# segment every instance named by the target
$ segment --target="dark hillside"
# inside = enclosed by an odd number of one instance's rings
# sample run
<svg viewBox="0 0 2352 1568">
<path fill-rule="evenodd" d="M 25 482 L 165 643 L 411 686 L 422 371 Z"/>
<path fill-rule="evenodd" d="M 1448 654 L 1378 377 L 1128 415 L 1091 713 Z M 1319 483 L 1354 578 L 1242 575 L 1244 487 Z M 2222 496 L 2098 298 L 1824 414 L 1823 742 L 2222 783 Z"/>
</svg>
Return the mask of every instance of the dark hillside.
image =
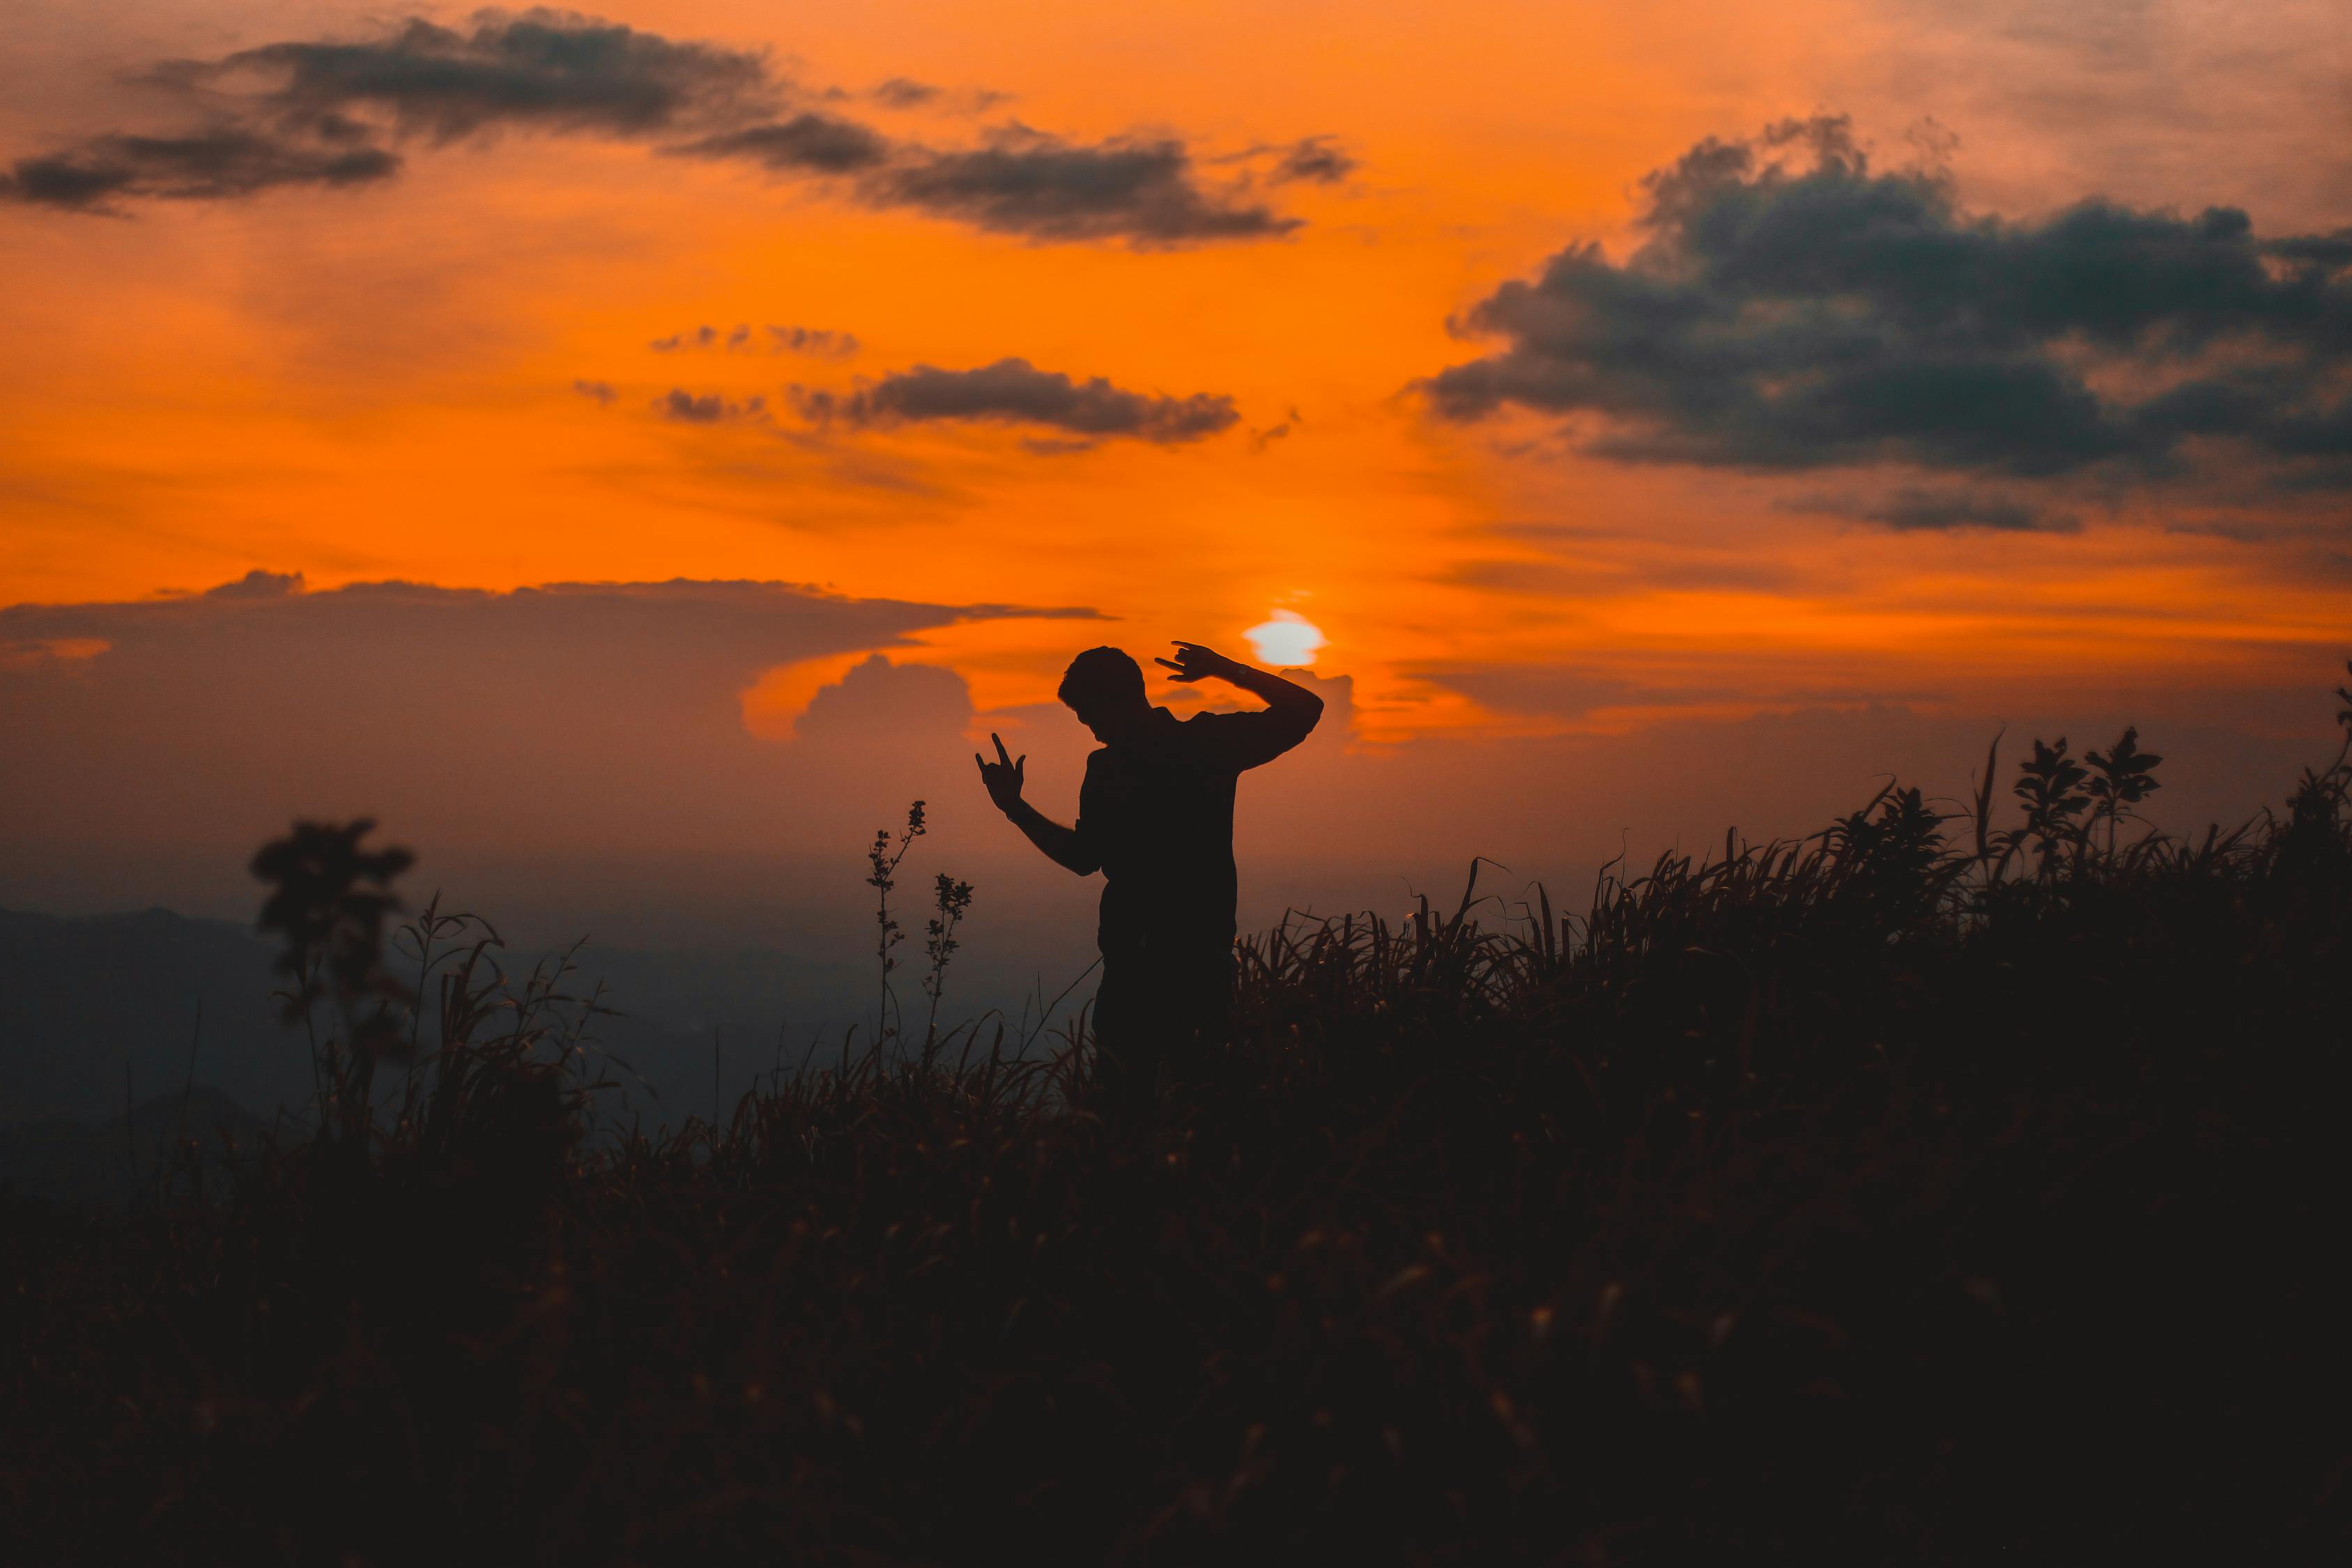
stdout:
<svg viewBox="0 0 2352 1568">
<path fill-rule="evenodd" d="M 128 1204 L 151 1192 L 164 1175 L 195 1162 L 216 1182 L 239 1151 L 250 1151 L 274 1126 L 215 1090 L 200 1086 L 151 1100 L 129 1114 L 97 1122 L 56 1119 L 20 1122 L 0 1131 L 0 1190 L 28 1198 L 68 1205 Z"/>
<path fill-rule="evenodd" d="M 2159 775 L 2130 734 L 2101 753 L 2036 744 L 1998 806 L 1994 782 L 1956 819 L 1895 788 L 1811 840 L 1674 858 L 1603 880 L 1580 914 L 1486 902 L 1282 931 L 1246 945 L 1236 1027 L 1148 1115 L 1103 1115 L 1078 1050 L 1024 1062 L 969 1031 L 838 1058 L 737 1102 L 729 1119 L 590 1145 L 569 1042 L 583 1021 L 557 983 L 504 996 L 458 964 L 428 1001 L 445 1045 L 396 1111 L 368 1116 L 366 1042 L 403 1016 L 398 983 L 352 963 L 322 995 L 339 1041 L 320 1065 L 341 1096 L 318 1136 L 256 1152 L 235 1183 L 92 1222 L 20 1204 L 0 1307 L 14 1387 L 0 1429 L 0 1524 L 38 1561 L 558 1562 L 2334 1562 L 2352 1534 L 2351 1355 L 2340 1258 L 2352 1197 L 2340 1110 L 2352 1085 L 2352 748 L 2242 831 L 2167 838 L 2130 816 Z M 350 855 L 303 907 L 348 933 L 372 887 Z M 312 828 L 312 867 L 357 837 Z"/>
<path fill-rule="evenodd" d="M 126 1099 L 126 1066 L 132 1096 L 142 1101 L 185 1083 L 199 998 L 205 1006 L 199 1078 L 245 1106 L 272 1106 L 307 1092 L 310 1075 L 302 1049 L 289 1044 L 269 1008 L 271 949 L 246 927 L 153 910 L 70 919 L 0 910 L 0 1124 L 47 1119 L 121 1120 Z"/>
<path fill-rule="evenodd" d="M 37 1170 L 32 1140 L 20 1124 L 41 1121 L 111 1125 L 119 1131 L 127 1092 L 139 1101 L 182 1091 L 193 1068 L 195 1080 L 265 1118 L 282 1106 L 305 1118 L 315 1089 L 303 1033 L 280 1022 L 271 1006 L 273 949 L 245 925 L 156 910 L 73 918 L 0 910 L 0 1170 Z M 714 1030 L 722 1045 L 723 1089 L 739 1095 L 776 1063 L 782 1034 L 795 1062 L 812 1037 L 870 1011 L 874 986 L 868 973 L 766 949 L 714 947 L 676 952 L 614 949 L 591 943 L 577 954 L 583 986 L 601 983 L 623 1010 L 601 1018 L 596 1035 L 617 1082 L 606 1110 L 639 1109 L 651 1122 L 710 1112 Z"/>
</svg>

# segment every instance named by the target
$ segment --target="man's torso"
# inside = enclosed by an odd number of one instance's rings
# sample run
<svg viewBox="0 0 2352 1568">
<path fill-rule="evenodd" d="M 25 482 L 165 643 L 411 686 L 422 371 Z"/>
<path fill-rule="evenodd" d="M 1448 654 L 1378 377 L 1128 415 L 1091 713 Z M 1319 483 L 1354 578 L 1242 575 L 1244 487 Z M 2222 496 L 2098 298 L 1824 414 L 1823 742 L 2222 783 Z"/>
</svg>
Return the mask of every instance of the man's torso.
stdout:
<svg viewBox="0 0 2352 1568">
<path fill-rule="evenodd" d="M 1137 741 L 1103 748 L 1090 755 L 1080 798 L 1079 824 L 1107 875 L 1098 939 L 1105 953 L 1143 950 L 1219 950 L 1233 942 L 1237 879 L 1232 842 L 1236 784 L 1241 766 L 1216 721 L 1239 715 L 1202 715 L 1184 722 L 1158 708 L 1151 726 Z"/>
</svg>

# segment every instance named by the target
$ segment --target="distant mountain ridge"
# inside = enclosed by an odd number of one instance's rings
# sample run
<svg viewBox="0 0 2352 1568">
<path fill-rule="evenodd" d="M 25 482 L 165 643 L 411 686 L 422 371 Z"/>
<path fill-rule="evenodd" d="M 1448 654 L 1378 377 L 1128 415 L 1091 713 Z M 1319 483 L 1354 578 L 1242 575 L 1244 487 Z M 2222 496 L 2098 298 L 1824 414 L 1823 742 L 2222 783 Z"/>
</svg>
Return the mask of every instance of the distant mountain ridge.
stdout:
<svg viewBox="0 0 2352 1568">
<path fill-rule="evenodd" d="M 265 1120 L 279 1106 L 299 1110 L 313 1091 L 308 1044 L 301 1031 L 280 1024 L 273 1008 L 273 948 L 244 925 L 155 910 L 72 917 L 0 910 L 0 1141 L 21 1141 L 20 1130 L 37 1124 L 121 1125 L 127 1105 L 181 1096 L 192 1083 Z M 583 994 L 600 980 L 617 1016 L 600 1019 L 595 1029 L 609 1076 L 623 1087 L 614 1103 L 642 1110 L 648 1124 L 709 1112 L 714 1100 L 744 1091 L 755 1075 L 796 1065 L 812 1038 L 832 1038 L 875 1005 L 871 971 L 748 947 L 648 952 L 584 948 L 570 989 Z M 528 973 L 537 951 L 498 954 L 510 974 Z"/>
<path fill-rule="evenodd" d="M 0 1126 L 38 1121 L 121 1119 L 126 1103 L 181 1091 L 188 1081 L 193 1044 L 196 1079 L 244 1106 L 267 1108 L 307 1093 L 310 1080 L 305 1043 L 278 1025 L 270 1005 L 272 951 L 244 926 L 154 910 L 72 918 L 0 910 Z"/>
</svg>

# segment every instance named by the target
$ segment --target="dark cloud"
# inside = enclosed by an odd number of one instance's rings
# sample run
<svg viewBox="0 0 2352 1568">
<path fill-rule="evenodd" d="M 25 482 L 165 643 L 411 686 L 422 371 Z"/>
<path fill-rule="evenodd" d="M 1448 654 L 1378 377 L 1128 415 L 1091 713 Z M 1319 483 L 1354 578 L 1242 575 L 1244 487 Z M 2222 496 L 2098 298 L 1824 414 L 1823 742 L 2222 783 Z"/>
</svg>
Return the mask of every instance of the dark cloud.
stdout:
<svg viewBox="0 0 2352 1568">
<path fill-rule="evenodd" d="M 992 89 L 967 88 L 952 89 L 905 77 L 893 77 L 867 90 L 863 96 L 886 109 L 901 112 L 917 110 L 947 114 L 977 114 L 1009 100 L 1011 95 Z"/>
<path fill-rule="evenodd" d="M 609 382 L 577 377 L 572 384 L 575 393 L 590 398 L 602 405 L 609 406 L 617 397 L 617 391 Z"/>
<path fill-rule="evenodd" d="M 1823 513 L 1878 523 L 1899 531 L 1981 530 L 2003 531 L 2071 532 L 2079 531 L 2080 521 L 2073 513 L 2053 510 L 2019 498 L 1969 489 L 1938 489 L 1906 486 L 1878 499 L 1823 494 L 1797 498 L 1784 504 L 1783 510 Z"/>
<path fill-rule="evenodd" d="M 1507 405 L 1604 420 L 1590 449 L 1610 458 L 1790 470 L 1892 460 L 1941 470 L 2041 477 L 2114 464 L 2144 475 L 2163 472 L 2198 438 L 2227 438 L 2305 482 L 2352 483 L 2352 401 L 2341 388 L 2352 363 L 2352 289 L 2342 236 L 2257 239 L 2244 213 L 2217 206 L 2192 217 L 2089 200 L 2044 219 L 2019 223 L 1964 211 L 1948 177 L 1936 171 L 1874 172 L 1841 118 L 1784 123 L 1751 142 L 1706 142 L 1645 182 L 1644 243 L 1620 265 L 1589 244 L 1559 252 L 1535 280 L 1508 282 L 1468 312 L 1465 328 L 1509 340 L 1504 351 L 1444 371 L 1422 384 L 1441 416 L 1475 419 Z"/>
<path fill-rule="evenodd" d="M 2265 247 L 2271 255 L 2286 262 L 2310 265 L 2332 270 L 2340 270 L 2352 267 L 2352 227 L 2324 236 L 2297 237 L 2269 242 Z"/>
<path fill-rule="evenodd" d="M 855 355 L 860 346 L 855 334 L 828 329 L 814 329 L 798 325 L 783 326 L 771 324 L 766 329 L 777 351 L 828 358 L 844 358 Z"/>
<path fill-rule="evenodd" d="M 1303 138 L 1283 150 L 1269 176 L 1276 182 L 1302 181 L 1324 184 L 1339 184 L 1348 178 L 1359 166 L 1359 161 L 1327 136 Z"/>
<path fill-rule="evenodd" d="M 1056 241 L 1120 239 L 1144 247 L 1279 237 L 1298 226 L 1234 189 L 1203 184 L 1186 143 L 1172 138 L 1075 142 L 1018 125 L 1003 127 L 966 148 L 897 140 L 854 118 L 798 107 L 794 100 L 839 101 L 847 94 L 798 89 L 777 77 L 761 53 L 661 36 L 574 14 L 535 9 L 518 16 L 486 11 L 465 30 L 412 18 L 371 39 L 276 42 L 213 59 L 168 62 L 149 76 L 203 109 L 209 129 L 180 136 L 100 135 L 47 155 L 21 159 L 0 181 L 0 196 L 66 208 L 100 209 L 115 197 L 228 198 L 291 184 L 353 184 L 385 179 L 401 166 L 389 144 L 407 139 L 440 143 L 520 129 L 641 140 L 676 155 L 749 163 L 778 175 L 841 181 L 849 196 L 873 207 L 914 209 L 994 232 Z M 896 78 L 876 89 L 877 100 L 898 109 L 934 104 L 940 90 Z M 1297 178 L 1325 178 L 1335 154 L 1315 139 L 1292 148 Z M 976 109 L 992 100 L 965 93 L 956 100 Z"/>
<path fill-rule="evenodd" d="M 1203 394 L 1175 397 L 1129 391 L 1097 376 L 1081 383 L 1062 373 L 1041 371 L 1022 358 L 1008 358 L 969 371 L 950 371 L 924 364 L 886 376 L 846 395 L 803 390 L 795 395 L 803 413 L 819 423 L 838 419 L 856 426 L 922 421 L 982 420 L 1048 426 L 1087 441 L 1122 436 L 1171 445 L 1214 436 L 1235 424 L 1239 416 L 1230 395 Z"/>
<path fill-rule="evenodd" d="M 855 354 L 859 345 L 856 337 L 848 332 L 795 325 L 767 324 L 762 330 L 764 337 L 749 323 L 740 323 L 725 332 L 708 323 L 650 342 L 648 348 L 665 353 L 720 348 L 730 351 L 757 352 L 762 342 L 771 353 L 796 353 L 823 358 L 845 358 Z"/>
<path fill-rule="evenodd" d="M 863 124 L 836 117 L 806 111 L 787 121 L 763 123 L 717 134 L 672 149 L 682 156 L 749 161 L 774 172 L 841 175 L 879 168 L 892 158 L 892 144 L 887 138 Z"/>
<path fill-rule="evenodd" d="M 663 418 L 675 422 L 707 425 L 763 419 L 766 416 L 765 398 L 757 395 L 740 403 L 715 394 L 693 395 L 681 388 L 674 388 L 654 401 L 653 406 Z"/>
<path fill-rule="evenodd" d="M 398 156 L 379 147 L 322 145 L 248 129 L 225 126 L 183 136 L 103 135 L 90 139 L 68 152 L 17 161 L 0 181 L 0 194 L 27 203 L 86 211 L 108 209 L 114 198 L 223 199 L 287 185 L 355 186 L 388 180 L 401 167 Z"/>
<path fill-rule="evenodd" d="M 694 41 L 677 41 L 594 18 L 542 9 L 514 16 L 485 13 L 467 33 L 413 18 L 382 38 L 360 42 L 280 42 L 238 52 L 215 62 L 184 62 L 164 68 L 163 75 L 211 84 L 262 77 L 264 100 L 294 120 L 317 122 L 361 110 L 380 110 L 403 132 L 447 141 L 509 125 L 637 136 L 719 119 L 772 100 L 776 89 L 761 55 Z"/>
<path fill-rule="evenodd" d="M 1283 419 L 1271 426 L 1252 429 L 1248 435 L 1252 452 L 1262 454 L 1274 443 L 1286 438 L 1306 423 L 1303 415 L 1295 405 L 1286 409 Z"/>
<path fill-rule="evenodd" d="M 904 77 L 893 77 L 882 82 L 872 89 L 870 97 L 886 107 L 903 110 L 923 107 L 933 103 L 942 96 L 942 89 L 936 86 Z"/>
<path fill-rule="evenodd" d="M 1294 231 L 1299 222 L 1237 197 L 1206 190 L 1196 180 L 1190 153 L 1182 142 L 1117 140 L 1094 144 L 1076 143 L 1018 125 L 997 132 L 981 148 L 961 151 L 913 150 L 859 185 L 860 195 L 874 205 L 909 207 L 965 221 L 985 230 L 1053 240 L 1121 238 L 1142 244 L 1178 245 L 1210 240 L 1273 237 Z"/>
<path fill-rule="evenodd" d="M 412 136 L 444 142 L 509 127 L 647 137 L 768 109 L 779 91 L 760 55 L 700 43 L 678 41 L 583 16 L 538 9 L 517 16 L 486 13 L 465 33 L 415 18 L 370 41 L 281 41 L 209 60 L 179 60 L 156 68 L 152 79 L 179 89 L 220 120 L 202 132 L 171 136 L 102 134 L 54 154 L 18 161 L 0 188 L 18 200 L 69 208 L 98 209 L 115 197 L 224 200 L 291 184 L 353 185 L 386 180 L 402 165 L 384 142 Z"/>
<path fill-rule="evenodd" d="M 749 161 L 773 172 L 854 177 L 848 190 L 858 201 L 881 208 L 908 208 L 965 222 L 987 231 L 1058 241 L 1123 239 L 1140 245 L 1175 246 L 1213 240 L 1270 237 L 1291 232 L 1298 223 L 1233 194 L 1202 186 L 1184 142 L 1171 139 L 1078 143 L 1017 125 L 997 131 L 978 148 L 945 149 L 894 142 L 866 126 L 806 112 L 788 121 L 764 123 L 709 136 L 673 150 L 683 156 Z"/>
</svg>

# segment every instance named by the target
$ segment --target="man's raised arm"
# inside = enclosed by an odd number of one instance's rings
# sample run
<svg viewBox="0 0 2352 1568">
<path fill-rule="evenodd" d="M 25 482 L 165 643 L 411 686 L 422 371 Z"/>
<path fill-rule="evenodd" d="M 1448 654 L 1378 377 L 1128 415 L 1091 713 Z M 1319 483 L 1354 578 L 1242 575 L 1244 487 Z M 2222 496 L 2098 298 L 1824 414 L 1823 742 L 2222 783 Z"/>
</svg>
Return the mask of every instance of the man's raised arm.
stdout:
<svg viewBox="0 0 2352 1568">
<path fill-rule="evenodd" d="M 1206 679 L 1221 679 L 1268 703 L 1268 711 L 1286 721 L 1282 750 L 1304 739 L 1319 721 L 1325 706 L 1323 699 L 1314 691 L 1271 672 L 1259 669 L 1200 645 L 1179 641 L 1177 659 L 1160 658 L 1154 661 L 1174 672 L 1169 679 L 1185 684 Z"/>
<path fill-rule="evenodd" d="M 1088 853 L 1081 836 L 1073 829 L 1051 821 L 1021 796 L 1024 780 L 1025 753 L 1016 760 L 1010 757 L 999 735 L 991 733 L 999 756 L 993 764 L 975 752 L 975 761 L 992 801 L 1048 858 L 1078 876 L 1089 875 L 1099 869 L 1099 861 Z"/>
</svg>

